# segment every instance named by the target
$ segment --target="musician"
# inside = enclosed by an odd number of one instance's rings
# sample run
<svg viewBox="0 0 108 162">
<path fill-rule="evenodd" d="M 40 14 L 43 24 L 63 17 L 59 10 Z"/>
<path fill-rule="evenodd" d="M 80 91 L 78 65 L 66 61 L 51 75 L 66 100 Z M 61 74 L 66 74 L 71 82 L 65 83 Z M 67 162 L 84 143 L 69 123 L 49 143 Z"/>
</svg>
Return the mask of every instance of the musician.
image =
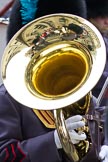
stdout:
<svg viewBox="0 0 108 162">
<path fill-rule="evenodd" d="M 52 112 L 48 111 L 42 111 L 34 110 L 23 105 L 19 103 L 10 96 L 6 89 L 4 85 L 1 85 L 0 88 L 0 161 L 3 162 L 70 162 L 63 150 L 57 133 Z M 61 1 L 61 3 L 55 0 L 50 2 L 41 0 L 37 1 L 38 0 L 16 0 L 11 12 L 10 23 L 8 27 L 7 43 L 11 38 L 22 26 L 36 18 L 47 14 L 54 13 L 63 12 L 70 13 L 81 16 L 86 18 L 86 11 L 85 4 L 83 0 L 67 1 Z M 86 133 L 79 134 L 74 130 L 85 125 L 85 124 L 82 120 L 82 115 L 75 115 L 66 120 L 67 128 L 71 137 L 72 144 L 77 144 L 82 140 L 86 139 Z M 98 137 L 101 138 L 101 143 L 100 147 L 99 154 L 103 162 L 107 162 L 108 160 L 107 154 L 108 148 L 104 140 L 101 132 Z M 100 161 L 96 154 L 95 149 L 95 142 L 92 147 L 92 148 L 82 161 L 83 162 L 98 162 Z M 97 134 L 92 126 L 92 131 L 97 139 Z M 99 112 L 103 113 L 103 109 L 98 108 Z M 95 112 L 92 108 L 92 111 Z"/>
<path fill-rule="evenodd" d="M 108 76 L 108 1 L 106 0 L 102 1 L 104 0 L 86 0 L 87 4 L 87 16 L 90 22 L 92 23 L 98 28 L 102 35 L 104 39 L 106 46 L 106 52 L 107 56 L 106 65 L 102 76 L 95 88 L 93 90 L 93 96 L 94 94 L 97 98 L 104 84 L 106 79 Z M 108 95 L 107 98 L 108 100 Z"/>
</svg>

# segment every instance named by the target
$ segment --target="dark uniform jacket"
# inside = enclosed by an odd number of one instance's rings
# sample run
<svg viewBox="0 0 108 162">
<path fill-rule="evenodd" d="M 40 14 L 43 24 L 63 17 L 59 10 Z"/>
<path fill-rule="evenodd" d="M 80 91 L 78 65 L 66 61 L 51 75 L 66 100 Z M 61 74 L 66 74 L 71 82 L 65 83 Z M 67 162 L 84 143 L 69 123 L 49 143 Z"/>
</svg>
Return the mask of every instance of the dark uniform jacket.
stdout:
<svg viewBox="0 0 108 162">
<path fill-rule="evenodd" d="M 69 162 L 62 149 L 60 150 L 57 149 L 54 139 L 54 129 L 52 128 L 47 128 L 34 112 L 33 109 L 25 107 L 16 101 L 9 95 L 4 86 L 5 85 L 1 85 L 0 88 L 0 162 Z M 95 146 L 94 143 L 92 148 L 82 161 L 83 162 L 99 162 L 98 158 L 96 156 L 95 150 Z M 94 127 L 91 127 L 96 139 L 98 138 L 97 134 L 93 128 Z M 102 137 L 100 136 L 102 143 Z"/>
<path fill-rule="evenodd" d="M 22 162 L 20 161 L 27 162 L 58 162 L 62 161 L 54 141 L 54 131 L 53 129 L 49 129 L 45 127 L 35 114 L 32 109 L 28 108 L 18 103 L 9 95 L 3 85 L 0 88 L 0 162 Z"/>
</svg>

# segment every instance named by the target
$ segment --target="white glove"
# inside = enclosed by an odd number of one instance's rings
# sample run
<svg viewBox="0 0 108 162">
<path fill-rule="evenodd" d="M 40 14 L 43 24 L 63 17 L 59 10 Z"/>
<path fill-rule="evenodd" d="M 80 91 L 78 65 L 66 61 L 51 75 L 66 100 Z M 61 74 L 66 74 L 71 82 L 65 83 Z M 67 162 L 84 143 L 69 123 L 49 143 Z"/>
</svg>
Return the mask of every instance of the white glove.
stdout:
<svg viewBox="0 0 108 162">
<path fill-rule="evenodd" d="M 85 124 L 82 120 L 81 122 L 82 118 L 82 116 L 78 115 L 74 115 L 76 116 L 73 116 L 67 119 L 66 122 L 66 126 L 69 132 L 70 137 L 73 144 L 77 144 L 78 143 L 82 140 L 85 140 L 86 139 L 86 135 L 83 131 L 81 134 L 79 134 L 74 130 L 75 129 L 85 126 Z M 57 148 L 62 148 L 62 146 L 59 139 L 58 134 L 56 129 L 54 132 L 54 137 Z"/>
<path fill-rule="evenodd" d="M 103 162 L 108 162 L 108 146 L 107 145 L 103 145 L 101 148 L 99 155 L 99 156 L 102 161 Z"/>
</svg>

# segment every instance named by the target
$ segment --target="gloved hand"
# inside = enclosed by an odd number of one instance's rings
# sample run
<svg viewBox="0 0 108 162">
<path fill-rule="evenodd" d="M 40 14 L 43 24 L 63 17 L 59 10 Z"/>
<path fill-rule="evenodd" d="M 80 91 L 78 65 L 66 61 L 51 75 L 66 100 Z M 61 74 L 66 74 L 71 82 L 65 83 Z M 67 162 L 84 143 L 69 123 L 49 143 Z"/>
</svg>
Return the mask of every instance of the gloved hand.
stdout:
<svg viewBox="0 0 108 162">
<path fill-rule="evenodd" d="M 67 119 L 66 122 L 66 126 L 69 132 L 70 137 L 73 144 L 76 144 L 80 142 L 80 140 L 85 140 L 86 138 L 86 134 L 84 132 L 80 134 L 78 134 L 75 130 L 75 129 L 85 126 L 85 124 L 82 120 L 81 122 L 82 118 L 82 116 L 78 115 L 74 115 L 76 116 L 73 116 Z M 58 149 L 63 147 L 61 146 L 63 145 L 61 145 L 57 131 L 56 129 L 54 132 L 54 137 L 56 145 Z"/>
<path fill-rule="evenodd" d="M 103 145 L 101 148 L 99 155 L 99 156 L 102 161 L 103 162 L 108 162 L 108 146 L 107 145 Z"/>
</svg>

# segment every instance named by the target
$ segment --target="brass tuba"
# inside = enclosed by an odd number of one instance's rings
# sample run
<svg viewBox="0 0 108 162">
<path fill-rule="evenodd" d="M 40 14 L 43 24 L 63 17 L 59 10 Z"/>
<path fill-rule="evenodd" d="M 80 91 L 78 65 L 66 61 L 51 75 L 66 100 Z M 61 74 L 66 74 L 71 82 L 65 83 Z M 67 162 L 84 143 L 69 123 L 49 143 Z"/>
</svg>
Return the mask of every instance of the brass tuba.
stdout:
<svg viewBox="0 0 108 162">
<path fill-rule="evenodd" d="M 52 14 L 37 19 L 24 26 L 20 31 L 18 31 L 8 44 L 4 52 L 2 60 L 2 76 L 4 84 L 10 94 L 15 99 L 19 102 L 31 108 L 43 110 L 54 110 L 54 115 L 57 128 L 63 148 L 69 158 L 76 162 L 81 160 L 89 150 L 91 140 L 90 142 L 88 138 L 87 140 L 82 142 L 76 146 L 71 143 L 68 131 L 67 131 L 65 123 L 65 119 L 71 115 L 78 114 L 84 115 L 88 113 L 90 103 L 92 96 L 90 92 L 96 84 L 100 78 L 102 74 L 105 65 L 106 59 L 106 51 L 104 42 L 100 33 L 91 23 L 84 19 L 78 16 L 67 14 Z M 86 132 L 89 134 L 88 128 L 87 126 Z"/>
</svg>

